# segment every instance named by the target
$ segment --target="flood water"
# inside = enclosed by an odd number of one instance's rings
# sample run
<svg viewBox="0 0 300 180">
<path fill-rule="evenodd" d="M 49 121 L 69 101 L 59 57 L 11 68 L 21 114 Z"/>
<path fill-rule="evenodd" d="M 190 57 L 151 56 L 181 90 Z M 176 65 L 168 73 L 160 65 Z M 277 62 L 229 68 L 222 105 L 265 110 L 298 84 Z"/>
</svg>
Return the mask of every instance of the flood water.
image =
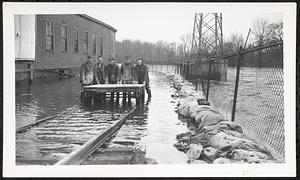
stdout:
<svg viewBox="0 0 300 180">
<path fill-rule="evenodd" d="M 121 100 L 112 104 L 109 102 L 92 106 L 81 104 L 80 97 L 80 86 L 78 77 L 59 80 L 37 80 L 33 81 L 32 85 L 22 84 L 16 85 L 16 129 L 35 121 L 48 116 L 60 113 L 62 114 L 36 126 L 23 133 L 17 133 L 16 138 L 16 156 L 17 164 L 53 164 L 77 148 L 96 134 L 108 127 L 114 122 L 119 119 L 136 106 L 133 98 L 131 105 L 124 105 Z M 123 142 L 131 143 L 140 148 L 146 152 L 146 157 L 152 159 L 161 164 L 186 163 L 187 158 L 185 154 L 179 151 L 173 146 L 177 134 L 188 131 L 186 123 L 179 120 L 175 108 L 177 101 L 171 98 L 171 94 L 174 90 L 167 81 L 166 77 L 154 73 L 150 73 L 150 85 L 152 92 L 152 99 L 145 99 L 146 104 L 135 112 L 134 116 L 127 120 L 118 132 L 112 142 L 116 144 Z"/>
<path fill-rule="evenodd" d="M 268 147 L 280 161 L 284 161 L 285 155 L 284 148 L 285 150 L 284 123 L 284 94 L 283 89 L 284 85 L 283 78 L 283 69 L 267 68 L 241 67 L 238 89 L 236 109 L 234 122 L 242 126 L 245 135 L 259 143 Z M 227 70 L 227 81 L 223 82 L 211 82 L 209 92 L 209 100 L 227 119 L 231 120 L 234 95 L 236 75 L 236 68 L 228 67 Z"/>
</svg>

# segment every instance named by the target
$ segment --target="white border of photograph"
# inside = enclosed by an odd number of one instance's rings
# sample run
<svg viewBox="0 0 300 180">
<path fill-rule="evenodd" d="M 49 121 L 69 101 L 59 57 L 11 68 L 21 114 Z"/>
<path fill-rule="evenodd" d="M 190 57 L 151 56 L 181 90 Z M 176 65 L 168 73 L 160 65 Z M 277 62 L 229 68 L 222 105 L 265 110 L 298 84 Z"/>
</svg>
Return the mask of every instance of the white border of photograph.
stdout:
<svg viewBox="0 0 300 180">
<path fill-rule="evenodd" d="M 296 75 L 296 3 L 118 3 L 45 3 L 9 3 L 5 2 L 3 5 L 3 51 L 4 55 L 3 60 L 3 78 L 4 82 L 3 89 L 4 106 L 3 117 L 3 176 L 6 177 L 161 177 L 165 176 L 170 177 L 205 177 L 212 176 L 216 177 L 237 176 L 271 176 L 275 177 L 282 176 L 296 176 L 296 107 L 295 85 Z M 99 165 L 63 166 L 44 166 L 16 165 L 15 150 L 15 91 L 14 28 L 14 14 L 89 14 L 90 11 L 97 11 L 94 5 L 100 5 L 112 10 L 117 6 L 126 6 L 133 11 L 140 6 L 157 7 L 163 8 L 164 5 L 169 9 L 179 10 L 179 8 L 189 8 L 193 11 L 198 12 L 220 12 L 225 13 L 234 11 L 237 15 L 241 13 L 283 13 L 284 47 L 284 95 L 285 153 L 285 163 L 273 164 L 207 164 L 165 165 Z"/>
</svg>

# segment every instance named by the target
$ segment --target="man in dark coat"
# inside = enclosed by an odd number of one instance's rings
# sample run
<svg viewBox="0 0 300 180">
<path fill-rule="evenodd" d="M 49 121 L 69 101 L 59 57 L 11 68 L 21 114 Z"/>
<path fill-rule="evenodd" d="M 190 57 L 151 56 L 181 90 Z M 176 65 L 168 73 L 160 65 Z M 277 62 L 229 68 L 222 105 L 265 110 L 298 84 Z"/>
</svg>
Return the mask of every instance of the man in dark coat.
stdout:
<svg viewBox="0 0 300 180">
<path fill-rule="evenodd" d="M 150 82 L 149 78 L 148 69 L 147 65 L 144 64 L 143 59 L 144 58 L 138 58 L 136 61 L 136 65 L 134 69 L 135 75 L 135 80 L 139 83 L 137 84 L 141 84 L 145 83 L 146 93 L 147 91 L 148 97 L 151 97 L 151 92 L 149 82 Z"/>
<path fill-rule="evenodd" d="M 131 84 L 133 83 L 134 75 L 134 67 L 131 61 L 131 57 L 127 56 L 125 58 L 126 62 L 122 64 L 120 70 L 121 80 L 122 84 Z M 128 95 L 129 102 L 131 97 L 130 92 L 126 93 L 126 92 L 123 92 L 123 98 L 124 102 L 126 98 Z"/>
<path fill-rule="evenodd" d="M 93 83 L 93 75 L 94 77 L 93 68 L 93 61 L 94 63 L 93 57 L 89 55 L 87 61 L 81 65 L 80 72 L 80 82 L 83 88 L 83 86 L 85 86 L 92 85 Z"/>
<path fill-rule="evenodd" d="M 105 64 L 104 64 L 102 56 L 99 56 L 98 58 L 98 62 L 95 64 L 94 69 L 94 84 L 104 84 L 105 82 Z"/>
<path fill-rule="evenodd" d="M 118 84 L 120 81 L 120 71 L 119 67 L 116 63 L 115 59 L 113 58 L 109 58 L 109 64 L 106 66 L 105 71 L 105 76 L 109 84 Z M 113 91 L 111 94 L 111 99 L 113 99 L 114 95 Z M 117 93 L 117 100 L 119 97 L 119 93 Z"/>
<path fill-rule="evenodd" d="M 93 84 L 104 84 L 105 82 L 105 64 L 104 64 L 102 56 L 98 56 L 97 60 L 99 61 L 95 64 L 94 69 L 94 80 Z M 105 101 L 106 92 L 105 94 L 105 92 L 103 93 L 99 93 L 99 97 L 97 97 L 101 100 L 99 101 Z"/>
<path fill-rule="evenodd" d="M 124 58 L 126 59 L 125 63 L 122 64 L 120 70 L 120 72 L 122 84 L 132 84 L 132 83 L 134 76 L 134 67 L 131 61 L 131 57 L 127 56 Z"/>
</svg>

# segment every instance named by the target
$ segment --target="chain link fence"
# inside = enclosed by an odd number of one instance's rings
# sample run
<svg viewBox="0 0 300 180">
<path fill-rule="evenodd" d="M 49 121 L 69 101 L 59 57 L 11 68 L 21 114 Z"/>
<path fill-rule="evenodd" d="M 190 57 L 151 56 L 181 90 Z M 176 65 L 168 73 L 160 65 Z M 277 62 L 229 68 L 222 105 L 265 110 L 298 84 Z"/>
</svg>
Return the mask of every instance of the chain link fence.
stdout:
<svg viewBox="0 0 300 180">
<path fill-rule="evenodd" d="M 148 67 L 148 71 L 151 72 L 157 73 L 158 72 L 162 73 L 175 74 L 179 74 L 179 66 L 174 64 L 170 65 L 161 65 L 149 64 L 147 65 Z"/>
<path fill-rule="evenodd" d="M 226 118 L 230 119 L 243 127 L 244 133 L 247 137 L 267 147 L 279 161 L 284 162 L 285 158 L 284 120 L 283 67 L 283 46 L 282 41 L 273 43 L 261 46 L 252 47 L 227 56 L 217 57 L 204 61 L 189 63 L 183 63 L 178 65 L 178 71 L 187 80 L 195 84 L 198 89 L 203 91 L 207 98 L 215 108 L 224 114 Z"/>
<path fill-rule="evenodd" d="M 284 123 L 284 93 L 283 70 L 283 47 L 282 42 L 257 48 L 243 53 L 242 66 L 240 70 L 236 108 L 236 115 L 235 122 L 243 126 L 245 133 L 251 138 L 263 144 L 268 147 L 276 158 L 284 163 L 285 152 Z"/>
</svg>

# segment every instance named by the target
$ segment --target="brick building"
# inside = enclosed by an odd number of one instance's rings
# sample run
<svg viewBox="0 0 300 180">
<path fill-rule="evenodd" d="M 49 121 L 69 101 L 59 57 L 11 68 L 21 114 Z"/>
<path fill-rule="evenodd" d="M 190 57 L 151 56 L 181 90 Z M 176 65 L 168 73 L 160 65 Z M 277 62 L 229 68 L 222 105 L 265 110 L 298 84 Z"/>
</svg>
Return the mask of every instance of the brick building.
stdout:
<svg viewBox="0 0 300 180">
<path fill-rule="evenodd" d="M 76 74 L 81 64 L 86 61 L 88 55 L 90 54 L 96 57 L 101 55 L 106 59 L 109 57 L 115 57 L 115 37 L 116 29 L 92 17 L 82 14 L 67 14 L 65 15 L 51 14 L 39 15 L 15 15 L 15 53 L 16 75 L 16 80 L 23 79 L 29 79 L 49 77 L 57 77 L 60 73 L 71 74 Z"/>
</svg>

